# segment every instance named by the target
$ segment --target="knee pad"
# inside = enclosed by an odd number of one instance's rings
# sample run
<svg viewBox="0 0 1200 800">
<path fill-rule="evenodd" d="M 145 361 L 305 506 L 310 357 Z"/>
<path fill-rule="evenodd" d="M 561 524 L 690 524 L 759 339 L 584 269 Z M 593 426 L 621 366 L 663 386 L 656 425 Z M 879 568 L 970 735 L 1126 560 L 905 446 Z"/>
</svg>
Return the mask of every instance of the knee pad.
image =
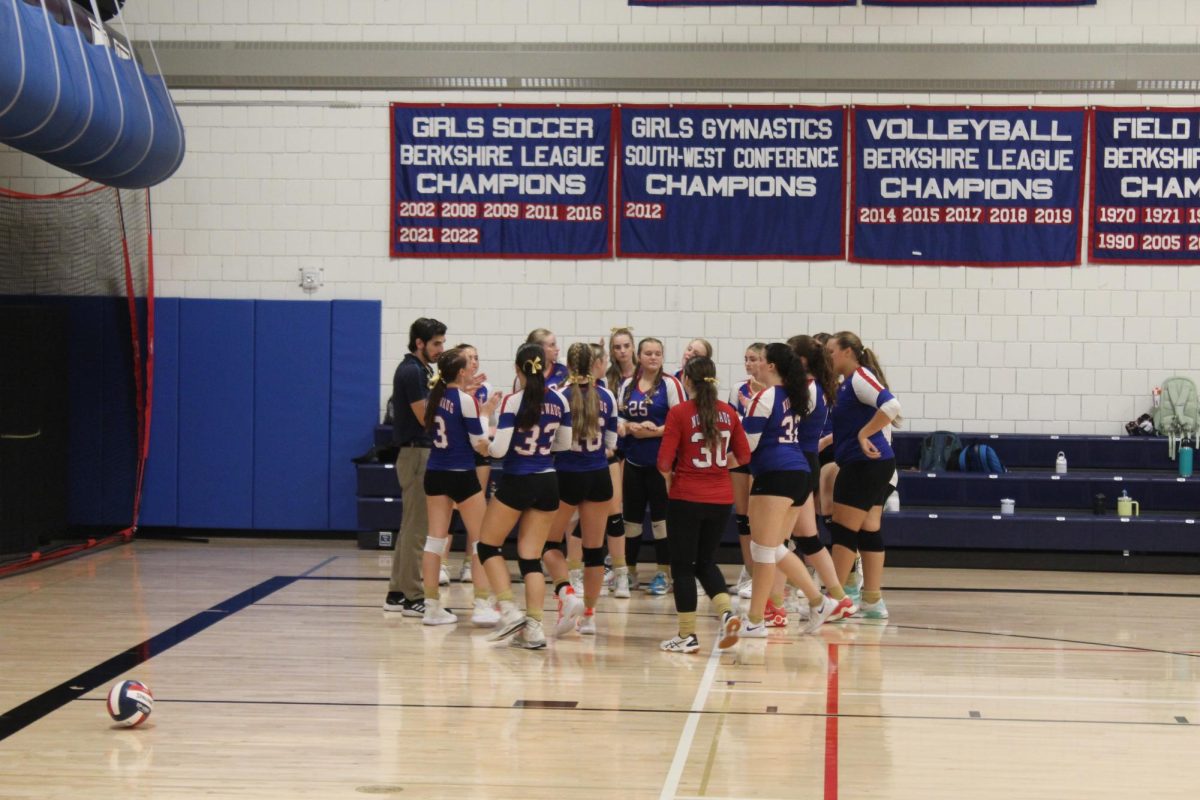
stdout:
<svg viewBox="0 0 1200 800">
<path fill-rule="evenodd" d="M 440 557 L 444 555 L 448 548 L 450 541 L 449 537 L 440 539 L 432 536 L 427 536 L 424 547 L 424 552 L 435 554 Z"/>
<path fill-rule="evenodd" d="M 606 525 L 606 535 L 610 537 L 618 537 L 624 535 L 623 518 L 621 514 L 613 514 L 608 517 Z"/>
<path fill-rule="evenodd" d="M 864 531 L 859 531 L 859 550 L 865 552 L 884 552 L 885 548 L 881 531 Z"/>
<path fill-rule="evenodd" d="M 518 558 L 519 571 L 523 577 L 532 574 L 542 574 L 542 567 L 540 559 L 530 559 Z"/>
<path fill-rule="evenodd" d="M 737 530 L 739 536 L 749 536 L 751 532 L 749 519 L 748 515 L 742 514 L 736 514 L 735 518 Z"/>
<path fill-rule="evenodd" d="M 775 549 L 775 559 L 776 563 L 783 561 L 789 554 L 791 552 L 786 544 L 780 544 Z"/>
<path fill-rule="evenodd" d="M 799 537 L 793 537 L 793 541 L 796 545 L 798 551 L 807 556 L 811 556 L 819 553 L 825 549 L 818 536 L 803 536 Z"/>
<path fill-rule="evenodd" d="M 755 563 L 770 564 L 777 563 L 777 548 L 768 546 L 760 545 L 751 541 L 750 546 L 751 558 Z"/>
<path fill-rule="evenodd" d="M 635 522 L 627 520 L 623 520 L 625 538 L 638 539 L 642 538 L 643 526 L 640 521 Z"/>
<path fill-rule="evenodd" d="M 850 530 L 841 524 L 831 521 L 828 526 L 831 534 L 831 541 L 833 545 L 839 545 L 856 553 L 859 548 L 859 532 Z"/>
<path fill-rule="evenodd" d="M 654 540 L 659 541 L 667 539 L 667 527 L 665 519 L 658 521 L 652 521 L 652 535 Z"/>
<path fill-rule="evenodd" d="M 543 547 L 543 554 L 553 551 L 562 554 L 563 551 L 562 546 L 563 542 L 546 542 Z"/>
<path fill-rule="evenodd" d="M 583 547 L 583 562 L 586 567 L 604 567 L 605 547 L 599 547 L 593 548 Z"/>
<path fill-rule="evenodd" d="M 480 560 L 481 564 L 495 557 L 502 557 L 502 552 L 500 547 L 482 542 L 478 542 L 476 547 L 478 556 Z"/>
</svg>

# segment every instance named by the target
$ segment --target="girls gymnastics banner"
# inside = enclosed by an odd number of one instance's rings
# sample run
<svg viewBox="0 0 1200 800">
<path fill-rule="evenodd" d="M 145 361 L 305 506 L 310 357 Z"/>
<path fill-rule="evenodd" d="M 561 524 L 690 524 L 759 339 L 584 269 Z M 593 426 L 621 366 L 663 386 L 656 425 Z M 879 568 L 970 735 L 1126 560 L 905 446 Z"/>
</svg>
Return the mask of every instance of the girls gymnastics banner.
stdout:
<svg viewBox="0 0 1200 800">
<path fill-rule="evenodd" d="M 391 107 L 392 185 L 391 253 L 392 257 L 599 258 L 611 256 L 611 161 L 613 130 L 611 106 L 459 104 L 425 105 L 396 103 Z"/>
<path fill-rule="evenodd" d="M 1089 239 L 1089 260 L 1100 263 L 1200 264 L 1200 109 L 1149 109 L 1141 108 L 1097 108 L 1094 112 L 1092 163 L 1092 190 Z"/>
<path fill-rule="evenodd" d="M 1075 265 L 1080 263 L 1083 162 L 1086 114 L 1079 108 L 858 107 L 853 113 L 854 165 L 851 211 L 851 260 L 866 263 L 942 265 Z"/>
<path fill-rule="evenodd" d="M 840 107 L 738 106 L 645 106 L 619 107 L 619 160 L 618 255 L 631 257 L 759 259 L 844 259 L 845 111 Z"/>
</svg>

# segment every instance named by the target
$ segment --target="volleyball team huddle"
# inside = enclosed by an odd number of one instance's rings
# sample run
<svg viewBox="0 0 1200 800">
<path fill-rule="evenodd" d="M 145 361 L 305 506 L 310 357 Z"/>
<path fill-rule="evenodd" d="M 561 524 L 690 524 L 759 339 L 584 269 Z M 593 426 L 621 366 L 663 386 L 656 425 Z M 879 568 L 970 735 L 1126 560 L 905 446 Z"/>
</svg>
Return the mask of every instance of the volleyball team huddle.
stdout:
<svg viewBox="0 0 1200 800">
<path fill-rule="evenodd" d="M 455 507 L 468 533 L 469 574 L 475 586 L 474 624 L 494 628 L 488 637 L 532 650 L 546 647 L 542 610 L 548 571 L 557 601 L 556 634 L 596 634 L 596 605 L 603 593 L 625 599 L 638 587 L 637 562 L 648 510 L 657 571 L 644 591 L 661 596 L 673 588 L 679 633 L 660 645 L 667 652 L 694 653 L 700 648 L 696 617 L 698 588 L 709 597 L 718 619 L 717 644 L 722 649 L 787 624 L 789 608 L 807 635 L 829 622 L 858 617 L 887 619 L 881 588 L 885 554 L 880 528 L 884 502 L 893 489 L 895 462 L 889 436 L 901 410 L 874 355 L 854 333 L 800 335 L 785 343 L 753 344 L 745 351 L 746 380 L 720 400 L 712 348 L 703 338 L 690 341 L 676 375 L 664 374 L 662 341 L 648 336 L 636 344 L 629 328 L 619 328 L 602 344 L 575 342 L 561 365 L 554 333 L 536 329 L 516 352 L 514 392 L 502 397 L 483 382 L 474 348 L 464 344 L 441 353 L 431 380 L 424 422 L 432 443 L 424 479 L 429 525 L 422 561 L 426 625 L 451 624 L 458 619 L 439 602 L 438 584 Z M 734 592 L 750 601 L 743 615 L 735 613 L 730 590 L 715 560 L 717 548 L 734 512 L 745 566 Z M 515 526 L 526 610 L 517 607 L 501 546 Z M 492 496 L 485 500 L 489 458 L 503 465 Z M 818 503 L 821 513 L 832 546 L 827 550 L 818 536 Z M 498 413 L 494 436 L 489 438 L 490 420 Z"/>
</svg>

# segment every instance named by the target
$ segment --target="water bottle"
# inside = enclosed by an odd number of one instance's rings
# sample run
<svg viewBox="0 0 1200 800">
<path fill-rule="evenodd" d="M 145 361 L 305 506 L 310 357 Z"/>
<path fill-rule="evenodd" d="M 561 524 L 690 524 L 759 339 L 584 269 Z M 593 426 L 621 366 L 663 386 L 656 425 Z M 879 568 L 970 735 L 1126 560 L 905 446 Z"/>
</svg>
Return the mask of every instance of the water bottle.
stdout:
<svg viewBox="0 0 1200 800">
<path fill-rule="evenodd" d="M 1192 447 L 1188 446 L 1182 446 L 1178 453 L 1178 468 L 1179 476 L 1184 478 L 1191 477 L 1193 470 L 1193 461 L 1194 451 Z"/>
<path fill-rule="evenodd" d="M 1068 469 L 1067 460 L 1064 452 L 1059 451 L 1055 463 L 1055 473 L 1060 475 L 1067 474 Z"/>
</svg>

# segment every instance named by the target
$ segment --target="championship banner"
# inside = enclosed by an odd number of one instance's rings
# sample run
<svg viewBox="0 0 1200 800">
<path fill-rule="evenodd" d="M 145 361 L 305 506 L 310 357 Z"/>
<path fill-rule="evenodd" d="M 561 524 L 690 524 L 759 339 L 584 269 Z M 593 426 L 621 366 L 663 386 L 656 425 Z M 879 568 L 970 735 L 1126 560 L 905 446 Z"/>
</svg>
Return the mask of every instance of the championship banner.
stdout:
<svg viewBox="0 0 1200 800">
<path fill-rule="evenodd" d="M 1092 190 L 1089 239 L 1089 260 L 1098 263 L 1151 264 L 1200 264 L 1200 109 L 1149 109 L 1141 108 L 1097 108 L 1094 113 L 1092 164 Z"/>
<path fill-rule="evenodd" d="M 539 258 L 604 258 L 612 255 L 610 210 L 612 205 L 611 157 L 613 146 L 612 106 L 459 104 L 425 105 L 396 103 L 391 106 L 392 209 L 390 254 L 394 257 Z"/>
<path fill-rule="evenodd" d="M 938 6 L 1004 7 L 1047 6 L 1087 6 L 1096 4 L 1096 0 L 862 0 L 863 5 L 894 6 L 905 7 Z"/>
<path fill-rule="evenodd" d="M 853 117 L 854 159 L 850 260 L 865 263 L 932 265 L 1058 266 L 1080 264 L 1083 163 L 1086 113 L 1078 108 L 857 107 Z"/>
<path fill-rule="evenodd" d="M 855 5 L 858 0 L 628 0 L 629 6 L 677 7 L 681 8 L 699 6 L 848 6 Z"/>
<path fill-rule="evenodd" d="M 645 106 L 619 107 L 620 135 L 618 150 L 618 255 L 627 257 L 757 259 L 844 259 L 845 113 L 842 107 L 736 106 Z"/>
</svg>

